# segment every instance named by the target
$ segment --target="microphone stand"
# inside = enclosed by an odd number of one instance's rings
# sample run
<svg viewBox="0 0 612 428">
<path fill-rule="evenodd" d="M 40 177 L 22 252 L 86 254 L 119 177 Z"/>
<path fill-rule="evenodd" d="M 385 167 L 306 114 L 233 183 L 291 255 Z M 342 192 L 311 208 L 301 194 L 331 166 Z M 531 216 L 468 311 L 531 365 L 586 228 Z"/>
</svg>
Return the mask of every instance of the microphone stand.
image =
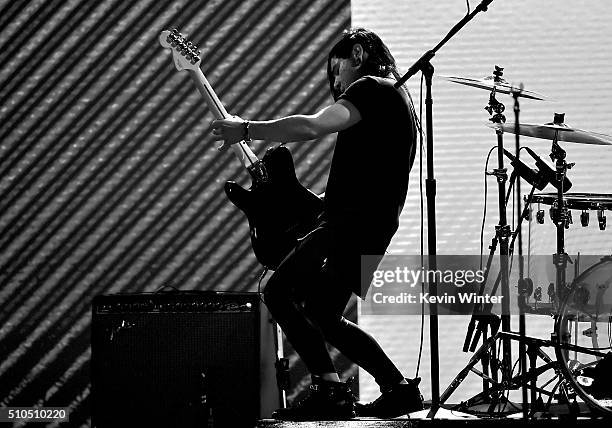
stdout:
<svg viewBox="0 0 612 428">
<path fill-rule="evenodd" d="M 434 68 L 430 61 L 439 49 L 480 12 L 485 12 L 493 0 L 483 0 L 472 12 L 468 14 L 451 29 L 444 39 L 437 44 L 434 48 L 424 53 L 395 84 L 396 89 L 401 86 L 411 77 L 418 72 L 422 71 L 426 84 L 426 127 L 427 149 L 427 177 L 426 182 L 428 241 L 428 261 L 430 270 L 437 270 L 436 251 L 436 224 L 435 205 L 436 183 L 434 175 L 434 166 L 433 161 L 434 157 L 433 130 L 433 117 L 432 80 Z M 431 377 L 432 395 L 431 407 L 427 417 L 433 419 L 438 411 L 440 404 L 439 366 L 438 321 L 438 313 L 435 301 L 437 294 L 437 281 L 435 278 L 429 285 L 429 292 L 432 297 L 429 304 L 430 316 Z"/>
</svg>

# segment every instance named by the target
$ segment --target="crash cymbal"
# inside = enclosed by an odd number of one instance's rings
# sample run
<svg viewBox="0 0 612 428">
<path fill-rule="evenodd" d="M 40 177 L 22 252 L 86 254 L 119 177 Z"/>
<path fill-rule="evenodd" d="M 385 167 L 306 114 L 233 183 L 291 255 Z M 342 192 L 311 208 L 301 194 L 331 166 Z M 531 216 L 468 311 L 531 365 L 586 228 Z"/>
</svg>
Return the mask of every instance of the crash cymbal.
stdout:
<svg viewBox="0 0 612 428">
<path fill-rule="evenodd" d="M 569 127 L 566 123 L 547 123 L 542 125 L 532 124 L 519 124 L 519 134 L 525 136 L 542 139 L 553 140 L 556 133 L 558 141 L 562 141 L 575 143 L 597 145 L 612 145 L 612 136 L 578 129 Z M 515 124 L 508 122 L 501 124 L 488 124 L 489 127 L 496 129 L 501 129 L 505 132 L 515 134 Z"/>
<path fill-rule="evenodd" d="M 511 94 L 514 87 L 501 77 L 491 76 L 479 79 L 449 76 L 440 76 L 444 79 L 454 83 L 457 83 L 472 87 L 491 91 L 494 87 L 498 93 Z M 537 100 L 546 100 L 545 96 L 536 92 L 530 91 L 523 89 L 518 96 L 525 98 Z"/>
</svg>

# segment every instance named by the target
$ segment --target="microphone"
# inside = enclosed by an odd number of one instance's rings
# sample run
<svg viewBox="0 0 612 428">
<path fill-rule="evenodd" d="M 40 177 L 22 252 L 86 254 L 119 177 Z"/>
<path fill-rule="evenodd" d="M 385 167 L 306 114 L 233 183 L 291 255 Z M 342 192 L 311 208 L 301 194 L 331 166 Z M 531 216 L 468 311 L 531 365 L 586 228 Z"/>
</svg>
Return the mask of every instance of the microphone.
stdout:
<svg viewBox="0 0 612 428">
<path fill-rule="evenodd" d="M 488 10 L 488 6 L 494 1 L 492 0 L 484 0 L 476 7 L 485 12 Z"/>
<path fill-rule="evenodd" d="M 532 150 L 525 146 L 525 149 L 536 162 L 536 166 L 541 174 L 545 179 L 549 183 L 553 185 L 557 190 L 560 190 L 560 184 L 557 180 L 556 172 Z M 572 182 L 565 175 L 563 182 L 563 193 L 567 192 L 572 186 Z"/>
<path fill-rule="evenodd" d="M 528 166 L 505 149 L 504 148 L 504 153 L 510 160 L 511 165 L 515 168 L 513 174 L 517 174 L 526 181 L 533 186 L 534 186 L 539 190 L 543 190 L 549 182 L 546 176 L 540 172 L 534 170 Z"/>
</svg>

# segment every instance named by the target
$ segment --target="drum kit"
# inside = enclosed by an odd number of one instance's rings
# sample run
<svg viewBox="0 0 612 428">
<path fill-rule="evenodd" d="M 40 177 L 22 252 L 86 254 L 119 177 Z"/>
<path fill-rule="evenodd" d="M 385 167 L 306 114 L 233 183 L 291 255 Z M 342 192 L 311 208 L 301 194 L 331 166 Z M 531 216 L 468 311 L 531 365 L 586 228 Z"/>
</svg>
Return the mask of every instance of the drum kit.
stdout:
<svg viewBox="0 0 612 428">
<path fill-rule="evenodd" d="M 612 290 L 612 256 L 601 257 L 581 274 L 575 258 L 574 279 L 567 282 L 566 273 L 568 263 L 574 263 L 565 250 L 565 232 L 573 222 L 572 210 L 579 211 L 581 226 L 588 226 L 591 211 L 596 213 L 599 229 L 606 229 L 606 210 L 612 210 L 612 194 L 566 193 L 572 185 L 567 173 L 575 164 L 567 162 L 567 154 L 559 142 L 595 145 L 612 145 L 612 136 L 575 128 L 564 123 L 564 114 L 555 114 L 552 123 L 526 124 L 519 121 L 519 99 L 546 100 L 544 95 L 509 84 L 503 77 L 503 68 L 496 66 L 492 76 L 479 79 L 459 77 L 443 77 L 450 82 L 489 91 L 489 103 L 485 108 L 491 116 L 489 125 L 497 134 L 498 168 L 487 174 L 497 176 L 500 220 L 492 243 L 485 273 L 487 279 L 498 243 L 500 248 L 500 271 L 493 287 L 495 294 L 500 283 L 503 300 L 500 331 L 500 317 L 491 313 L 491 307 L 475 306 L 463 350 L 475 352 L 469 363 L 451 383 L 441 397 L 441 404 L 448 398 L 470 372 L 477 373 L 483 380 L 483 392 L 458 406 L 459 410 L 486 403 L 490 412 L 499 407 L 509 390 L 523 389 L 523 412 L 532 415 L 546 413 L 554 403 L 567 406 L 569 413 L 578 414 L 579 399 L 594 413 L 612 416 Z M 542 303 L 542 289 L 524 276 L 520 225 L 525 218 L 531 220 L 534 204 L 550 206 L 550 216 L 556 228 L 556 251 L 549 262 L 554 265 L 555 280 L 548 288 L 549 303 Z M 512 333 L 510 326 L 509 259 L 513 257 L 515 240 L 518 236 L 519 275 L 517 304 L 521 318 L 521 333 Z M 549 340 L 525 336 L 524 317 L 525 313 L 544 314 L 554 317 L 554 331 Z M 517 208 L 517 225 L 513 232 L 507 223 L 506 208 L 510 192 L 506 193 L 507 174 L 504 165 L 504 156 L 508 157 L 514 169 L 510 181 L 525 209 Z M 550 156 L 555 165 L 552 169 L 530 149 L 519 145 L 520 135 L 552 141 Z M 504 105 L 496 99 L 496 94 L 508 94 L 514 97 L 515 123 L 506 122 Z M 514 374 L 511 356 L 511 341 L 518 341 L 522 360 L 518 375 Z M 513 134 L 516 141 L 516 156 L 503 148 L 504 133 Z M 519 154 L 523 148 L 535 160 L 537 171 L 520 162 Z M 520 178 L 532 185 L 529 196 L 520 198 Z M 554 372 L 552 378 L 542 385 L 537 382 L 547 370 Z M 550 182 L 557 192 L 536 194 L 535 189 L 542 190 Z M 545 212 L 539 208 L 535 216 L 537 223 L 544 223 Z M 543 348 L 554 348 L 556 362 L 544 352 Z M 483 345 L 475 350 L 482 335 Z M 474 368 L 482 362 L 482 372 Z M 498 360 L 498 350 L 502 352 L 502 359 Z M 484 282 L 479 293 L 484 292 Z M 533 295 L 533 303 L 528 302 Z"/>
</svg>

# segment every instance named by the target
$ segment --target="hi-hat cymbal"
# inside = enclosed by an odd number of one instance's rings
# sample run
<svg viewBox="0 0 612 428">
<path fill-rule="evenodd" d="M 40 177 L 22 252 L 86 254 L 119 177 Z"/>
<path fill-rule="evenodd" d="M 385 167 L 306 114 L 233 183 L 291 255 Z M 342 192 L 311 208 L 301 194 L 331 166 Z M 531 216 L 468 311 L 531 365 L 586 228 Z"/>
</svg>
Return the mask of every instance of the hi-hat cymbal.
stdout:
<svg viewBox="0 0 612 428">
<path fill-rule="evenodd" d="M 541 124 L 543 125 L 529 124 L 519 124 L 519 134 L 525 136 L 550 140 L 554 139 L 556 134 L 558 141 L 596 145 L 612 145 L 612 136 L 578 129 L 569 127 L 567 124 L 562 123 L 558 124 L 552 123 Z M 506 132 L 515 134 L 515 124 L 509 122 L 501 124 L 488 124 L 489 128 L 500 129 Z"/>
<path fill-rule="evenodd" d="M 494 87 L 497 92 L 505 94 L 512 94 L 512 91 L 518 89 L 501 77 L 491 76 L 479 79 L 449 76 L 441 76 L 442 78 L 451 82 L 491 91 Z M 530 91 L 523 89 L 518 96 L 525 98 L 537 100 L 546 100 L 545 96 L 536 92 Z"/>
</svg>

